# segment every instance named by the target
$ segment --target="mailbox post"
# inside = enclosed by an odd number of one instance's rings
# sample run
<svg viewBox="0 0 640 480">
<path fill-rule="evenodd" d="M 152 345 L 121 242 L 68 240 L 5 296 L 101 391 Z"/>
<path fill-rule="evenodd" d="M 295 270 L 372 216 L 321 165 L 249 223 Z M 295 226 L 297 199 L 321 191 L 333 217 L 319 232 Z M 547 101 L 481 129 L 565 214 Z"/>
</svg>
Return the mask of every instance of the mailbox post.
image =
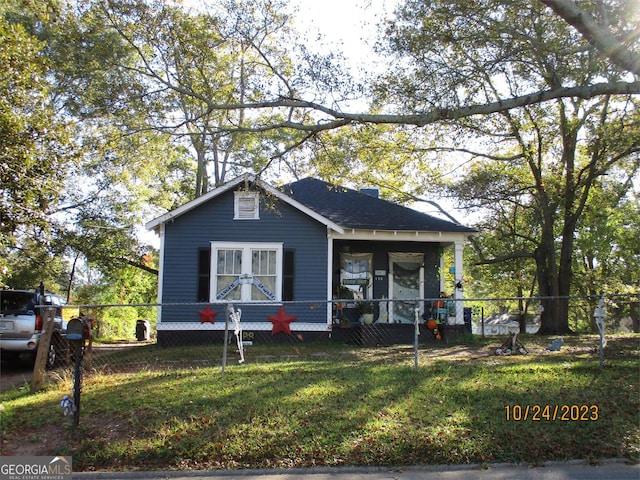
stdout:
<svg viewBox="0 0 640 480">
<path fill-rule="evenodd" d="M 87 325 L 83 319 L 79 318 L 72 318 L 67 325 L 67 332 L 66 337 L 75 361 L 73 392 L 73 413 L 74 425 L 78 427 L 80 414 L 80 399 L 82 378 L 83 358 L 85 342 L 89 335 L 89 330 Z"/>
</svg>

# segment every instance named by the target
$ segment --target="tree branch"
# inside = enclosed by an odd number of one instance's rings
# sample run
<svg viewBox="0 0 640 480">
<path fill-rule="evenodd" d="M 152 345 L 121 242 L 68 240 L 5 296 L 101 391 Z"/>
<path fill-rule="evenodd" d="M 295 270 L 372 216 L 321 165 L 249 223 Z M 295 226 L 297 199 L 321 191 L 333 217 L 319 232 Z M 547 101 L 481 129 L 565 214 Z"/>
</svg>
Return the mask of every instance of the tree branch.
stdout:
<svg viewBox="0 0 640 480">
<path fill-rule="evenodd" d="M 122 257 L 121 256 L 120 260 L 125 263 L 129 265 L 143 270 L 155 275 L 159 275 L 159 270 L 148 266 L 141 263 L 142 262 L 135 261 Z"/>
<path fill-rule="evenodd" d="M 607 28 L 600 26 L 593 17 L 584 11 L 571 0 L 539 0 L 544 4 L 551 8 L 554 12 L 581 33 L 584 38 L 592 45 L 618 66 L 623 68 L 628 71 L 640 77 L 640 55 L 637 55 L 616 39 Z"/>
<path fill-rule="evenodd" d="M 480 261 L 475 263 L 475 265 L 485 265 L 501 263 L 510 260 L 518 258 L 533 258 L 534 254 L 531 252 L 526 252 L 514 252 L 501 256 L 488 259 L 483 259 Z"/>
<path fill-rule="evenodd" d="M 549 90 L 544 90 L 503 100 L 458 108 L 437 108 L 421 114 L 374 114 L 342 112 L 317 103 L 298 99 L 281 97 L 271 101 L 246 103 L 218 104 L 208 103 L 209 111 L 218 110 L 258 110 L 274 108 L 293 108 L 311 110 L 323 113 L 332 118 L 312 124 L 289 121 L 280 122 L 276 124 L 236 128 L 230 130 L 251 133 L 262 132 L 277 129 L 290 129 L 317 132 L 334 129 L 353 123 L 412 125 L 421 127 L 441 121 L 462 119 L 468 117 L 503 112 L 517 108 L 563 98 L 577 98 L 588 99 L 607 94 L 625 95 L 640 94 L 640 81 L 634 82 L 613 82 L 573 87 L 565 87 Z"/>
</svg>

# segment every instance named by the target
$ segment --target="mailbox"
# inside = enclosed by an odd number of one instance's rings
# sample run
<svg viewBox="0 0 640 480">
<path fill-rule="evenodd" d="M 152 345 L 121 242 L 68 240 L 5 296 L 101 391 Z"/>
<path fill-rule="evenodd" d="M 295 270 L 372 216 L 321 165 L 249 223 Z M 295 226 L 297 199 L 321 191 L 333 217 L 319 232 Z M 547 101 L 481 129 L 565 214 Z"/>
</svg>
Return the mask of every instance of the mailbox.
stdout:
<svg viewBox="0 0 640 480">
<path fill-rule="evenodd" d="M 85 340 L 86 336 L 86 332 L 85 323 L 81 319 L 77 318 L 73 318 L 68 322 L 67 327 L 67 340 L 72 341 L 81 341 Z"/>
</svg>

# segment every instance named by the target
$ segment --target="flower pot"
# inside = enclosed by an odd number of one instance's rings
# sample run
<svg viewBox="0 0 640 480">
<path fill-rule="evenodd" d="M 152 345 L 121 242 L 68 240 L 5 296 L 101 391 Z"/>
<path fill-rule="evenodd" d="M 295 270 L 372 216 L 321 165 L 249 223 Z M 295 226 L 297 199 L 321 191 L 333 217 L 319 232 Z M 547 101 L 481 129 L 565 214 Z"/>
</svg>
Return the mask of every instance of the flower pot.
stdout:
<svg viewBox="0 0 640 480">
<path fill-rule="evenodd" d="M 362 314 L 363 323 L 367 324 L 371 324 L 373 323 L 374 315 L 373 313 Z"/>
</svg>

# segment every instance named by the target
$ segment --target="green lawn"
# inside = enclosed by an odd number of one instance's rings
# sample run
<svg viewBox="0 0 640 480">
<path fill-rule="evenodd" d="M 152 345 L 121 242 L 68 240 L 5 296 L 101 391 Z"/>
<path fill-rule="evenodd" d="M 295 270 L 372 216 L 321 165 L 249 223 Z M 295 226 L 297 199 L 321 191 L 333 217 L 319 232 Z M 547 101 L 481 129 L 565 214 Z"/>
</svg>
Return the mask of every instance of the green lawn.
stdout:
<svg viewBox="0 0 640 480">
<path fill-rule="evenodd" d="M 412 347 L 374 348 L 328 345 L 283 346 L 248 347 L 247 362 L 240 365 L 231 357 L 223 375 L 218 360 L 204 361 L 197 348 L 163 350 L 151 345 L 155 360 L 120 373 L 95 373 L 85 379 L 80 427 L 72 430 L 69 419 L 61 417 L 60 398 L 71 390 L 71 375 L 63 373 L 40 394 L 30 395 L 25 387 L 4 392 L 1 397 L 3 449 L 11 453 L 17 441 L 37 443 L 56 434 L 61 439 L 50 454 L 73 455 L 74 470 L 195 469 L 297 467 L 317 465 L 384 465 L 522 462 L 536 463 L 551 460 L 625 457 L 637 461 L 640 451 L 640 335 L 609 337 L 603 370 L 592 348 L 597 344 L 597 336 L 567 337 L 561 352 L 543 352 L 550 339 L 533 336 L 522 337 L 530 353 L 522 356 L 495 356 L 488 353 L 501 343 L 501 339 L 476 340 L 471 346 L 421 345 L 419 367 L 415 370 Z"/>
</svg>

